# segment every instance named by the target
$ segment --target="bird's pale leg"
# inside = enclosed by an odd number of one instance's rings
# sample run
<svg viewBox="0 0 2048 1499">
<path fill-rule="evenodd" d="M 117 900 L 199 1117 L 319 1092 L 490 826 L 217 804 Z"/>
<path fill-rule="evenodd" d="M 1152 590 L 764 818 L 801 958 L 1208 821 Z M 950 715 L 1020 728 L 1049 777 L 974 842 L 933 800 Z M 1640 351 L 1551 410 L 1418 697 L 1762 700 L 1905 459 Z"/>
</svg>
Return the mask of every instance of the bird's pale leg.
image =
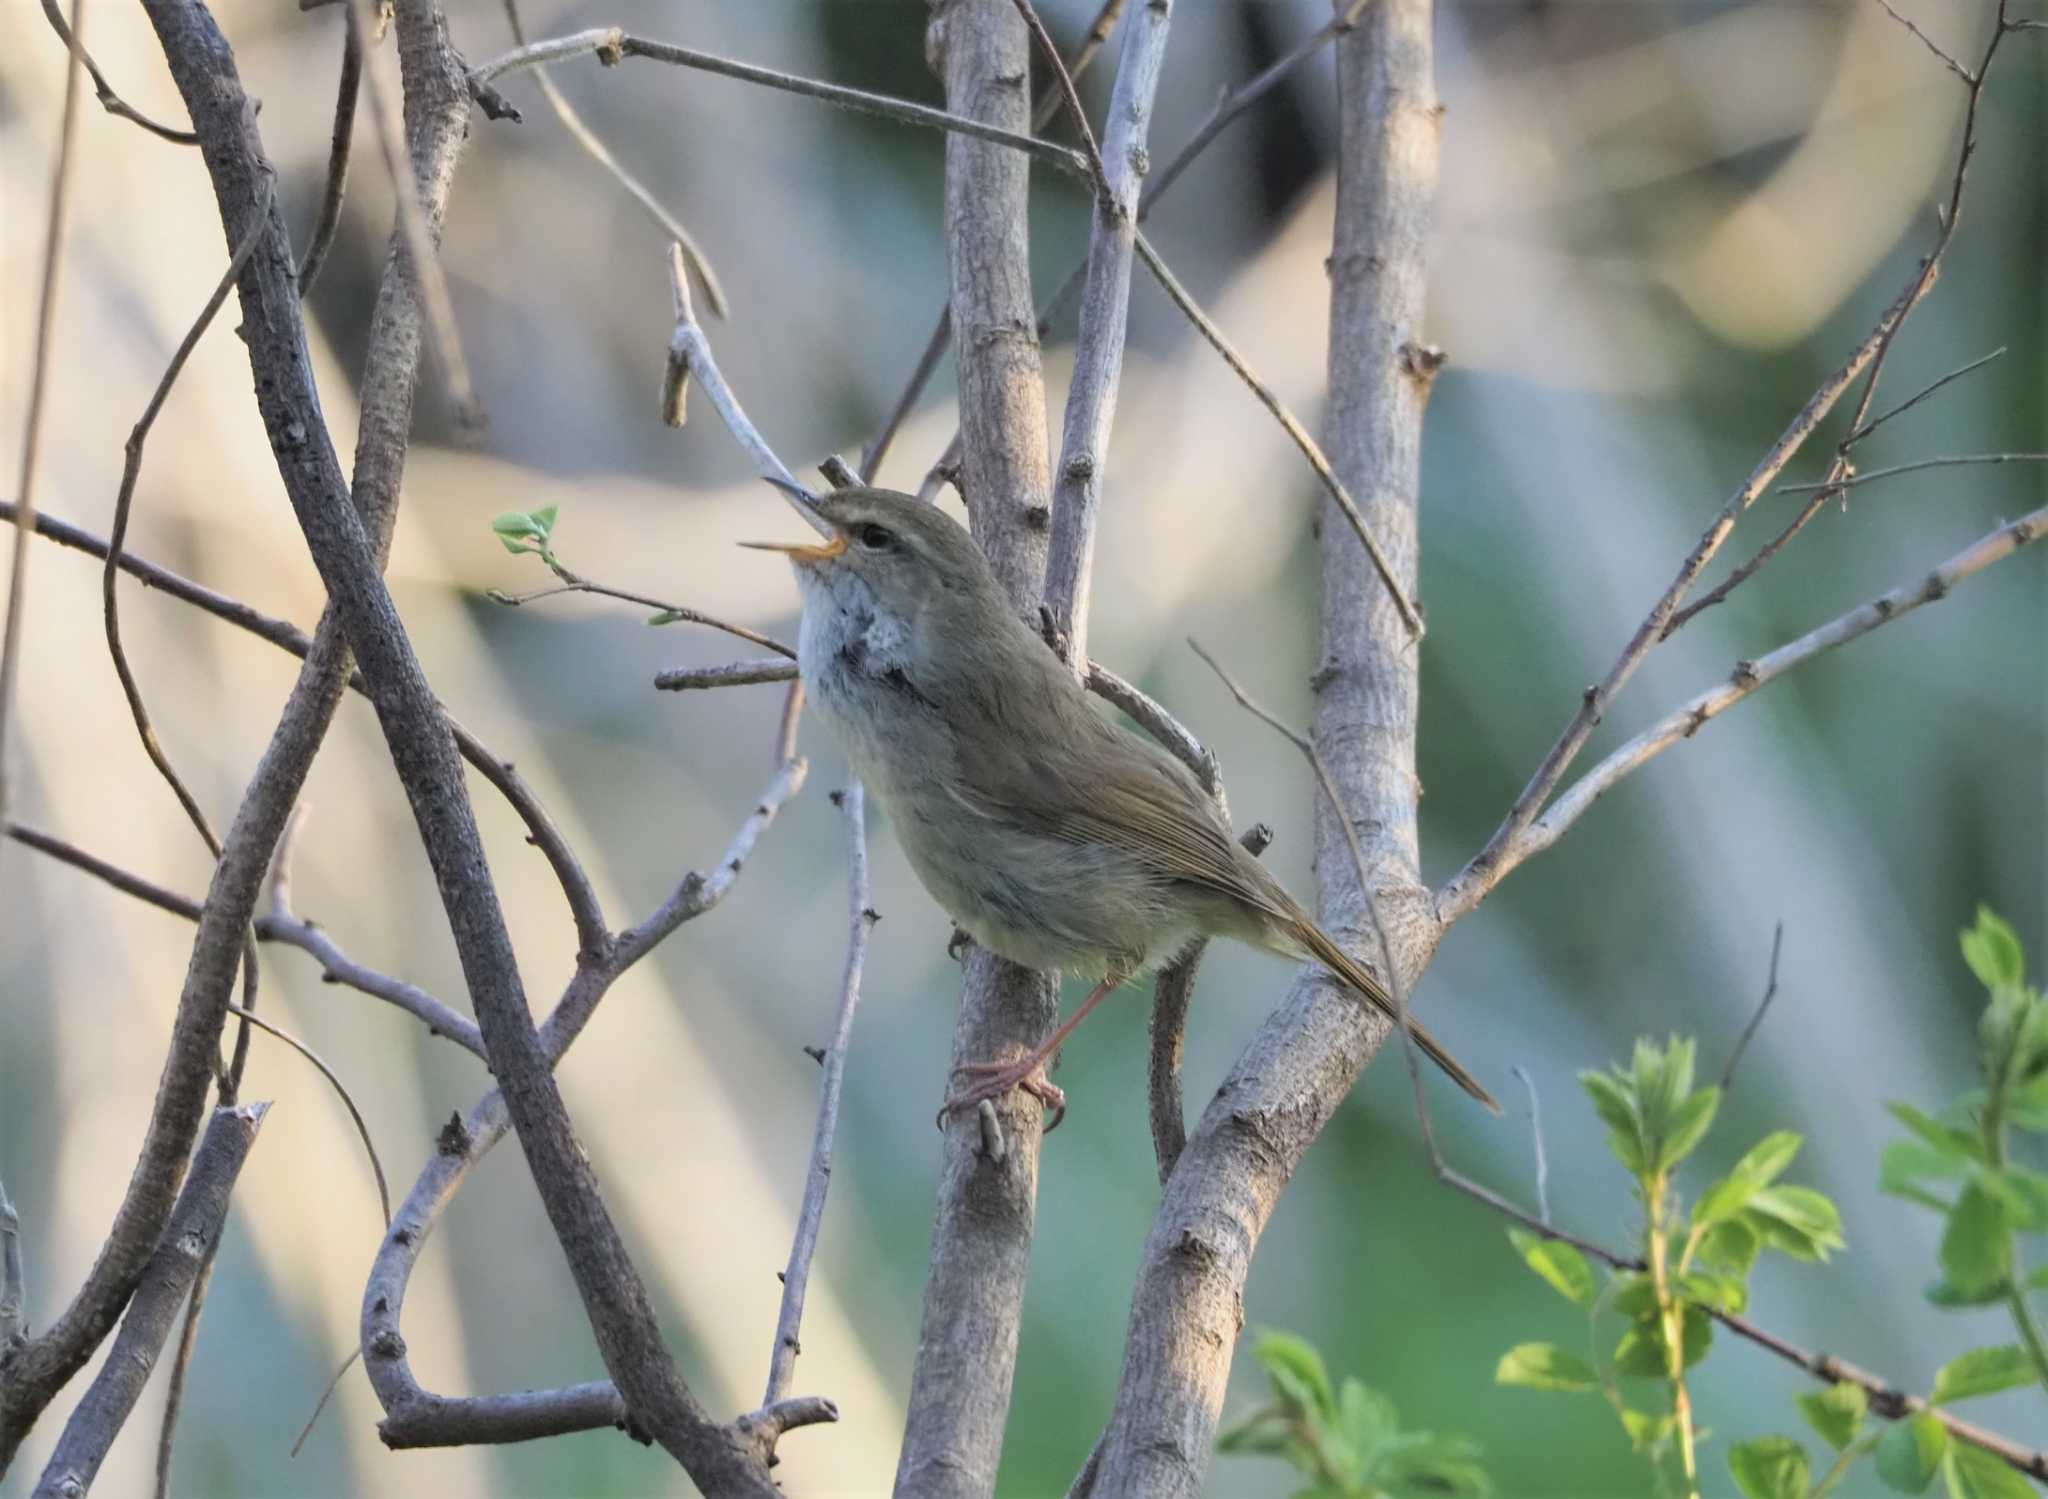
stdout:
<svg viewBox="0 0 2048 1499">
<path fill-rule="evenodd" d="M 1045 1076 L 1045 1066 L 1087 1015 L 1124 981 L 1124 975 L 1113 971 L 1097 986 L 1080 1007 L 1031 1053 L 1017 1061 L 968 1063 L 955 1069 L 956 1074 L 965 1074 L 975 1080 L 948 1097 L 940 1110 L 939 1126 L 956 1110 L 973 1108 L 983 1100 L 998 1098 L 1013 1088 L 1021 1088 L 1042 1103 L 1052 1116 L 1044 1128 L 1047 1133 L 1056 1128 L 1065 1113 L 1065 1094 Z"/>
</svg>

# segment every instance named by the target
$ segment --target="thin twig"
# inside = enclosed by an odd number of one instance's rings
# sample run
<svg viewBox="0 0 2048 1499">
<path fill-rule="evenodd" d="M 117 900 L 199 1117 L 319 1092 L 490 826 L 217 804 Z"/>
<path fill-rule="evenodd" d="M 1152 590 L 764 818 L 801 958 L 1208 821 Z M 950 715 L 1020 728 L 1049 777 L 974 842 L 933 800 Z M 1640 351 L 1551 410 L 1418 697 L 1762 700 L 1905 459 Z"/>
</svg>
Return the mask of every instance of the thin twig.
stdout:
<svg viewBox="0 0 2048 1499">
<path fill-rule="evenodd" d="M 191 790 L 173 766 L 156 733 L 122 640 L 116 586 L 146 442 L 154 423 L 188 358 L 220 309 L 265 229 L 274 180 L 269 186 L 264 204 L 199 314 L 179 343 L 125 444 L 123 472 L 116 497 L 101 580 L 103 622 L 109 653 L 146 755 L 175 796 L 214 859 L 221 855 L 221 842 Z"/>
<path fill-rule="evenodd" d="M 1887 0 L 1877 0 L 1878 5 L 1895 21 L 1913 36 L 1936 58 L 1967 85 L 1974 85 L 1977 79 L 1950 54 L 1939 46 L 1909 19 L 1896 10 Z"/>
<path fill-rule="evenodd" d="M 1149 167 L 1148 134 L 1170 29 L 1171 7 L 1149 3 L 1129 16 L 1107 112 L 1104 142 L 1096 161 L 1103 163 L 1081 294 L 1079 326 L 1054 478 L 1043 596 L 1070 648 L 1077 676 L 1085 673 L 1091 574 L 1110 433 L 1118 399 L 1128 323 L 1130 280 L 1140 190 Z"/>
<path fill-rule="evenodd" d="M 531 841 L 548 860 L 576 920 L 581 948 L 595 953 L 607 942 L 609 929 L 590 878 L 536 794 L 512 766 L 449 714 L 447 720 L 460 754 L 508 801 L 527 828 Z M 304 660 L 314 648 L 314 639 L 287 621 L 276 619 L 132 553 L 122 553 L 121 568 L 144 583 L 242 629 Z M 110 550 L 105 539 L 50 515 L 35 516 L 36 532 L 61 545 L 104 560 Z M 20 525 L 19 508 L 0 500 L 0 520 Z M 349 676 L 346 687 L 359 694 L 368 695 L 360 673 Z"/>
<path fill-rule="evenodd" d="M 1058 47 L 1030 0 L 1012 0 L 1049 68 L 1058 97 L 1063 103 L 1080 139 L 1096 192 L 1104 204 L 1114 203 L 1115 195 L 1100 149 L 1075 85 L 1074 79 Z M 1042 129 L 1046 121 L 1034 121 L 1034 129 Z"/>
<path fill-rule="evenodd" d="M 385 75 L 383 54 L 373 43 L 377 23 L 372 0 L 348 0 L 349 22 L 362 40 L 363 77 L 372 122 L 392 184 L 397 218 L 405 254 L 410 257 L 422 320 L 460 425 L 471 430 L 481 429 L 485 422 L 463 345 L 436 239 L 409 153 L 401 110 L 402 93 Z"/>
<path fill-rule="evenodd" d="M 653 680 L 657 690 L 678 691 L 790 681 L 797 680 L 798 668 L 792 659 L 768 658 L 703 668 L 683 668 L 659 672 Z"/>
<path fill-rule="evenodd" d="M 559 586 L 546 587 L 521 594 L 509 594 L 497 589 L 485 589 L 485 596 L 501 605 L 513 607 L 569 593 L 584 593 L 609 598 L 655 610 L 660 623 L 692 623 L 710 627 L 771 650 L 790 660 L 796 659 L 794 649 L 779 641 L 746 627 L 725 621 L 691 608 L 592 581 L 571 571 L 558 563 L 550 560 L 547 564 L 561 581 Z"/>
<path fill-rule="evenodd" d="M 1528 1095 L 1534 1157 L 1535 1185 L 1540 1217 L 1547 1226 L 1551 1221 L 1551 1213 L 1547 1190 L 1549 1171 L 1545 1142 L 1540 1114 L 1540 1103 L 1537 1089 L 1532 1076 L 1518 1065 L 1511 1068 L 1512 1073 L 1521 1081 Z"/>
<path fill-rule="evenodd" d="M 1821 492 L 1828 496 L 1880 480 L 1934 468 L 1970 465 L 1994 465 L 2017 462 L 2048 462 L 2048 452 L 1998 452 L 1982 454 L 1942 455 L 1860 473 L 1850 473 L 1833 479 L 1812 483 L 1780 485 L 1777 492 L 1786 493 Z"/>
<path fill-rule="evenodd" d="M 1333 19 L 1256 76 L 1220 99 L 1207 117 L 1160 171 L 1148 177 L 1138 203 L 1135 221 L 1141 226 L 1168 190 L 1222 130 L 1330 42 L 1353 28 L 1359 15 L 1373 0 L 1355 0 L 1344 14 Z M 1035 328 L 1042 339 L 1056 318 L 1082 286 L 1087 262 L 1077 262 L 1065 280 L 1040 307 Z M 961 440 L 957 434 L 928 472 L 918 491 L 918 498 L 930 504 L 946 482 L 956 482 Z M 914 404 L 931 372 L 921 362 L 894 409 L 906 412 Z M 1122 0 L 1113 0 L 1099 16 L 1087 39 L 1097 47 L 1106 36 Z M 1049 87 L 1041 101 L 1036 123 L 1041 129 L 1064 103 L 1059 89 Z M 1068 70 L 1077 79 L 1092 53 L 1085 48 Z M 942 342 L 949 327 L 948 310 L 943 312 L 933 340 Z"/>
<path fill-rule="evenodd" d="M 909 124 L 970 135 L 1019 150 L 1086 178 L 1089 166 L 1079 153 L 1055 143 L 982 124 L 971 119 L 885 95 L 811 79 L 633 35 L 615 27 L 598 28 L 517 48 L 472 70 L 472 78 L 485 83 L 509 73 L 594 54 L 608 67 L 633 56 L 699 70 L 778 89 Z"/>
<path fill-rule="evenodd" d="M 1136 251 L 1168 296 L 1275 419 L 1303 455 L 1358 538 L 1414 640 L 1420 641 L 1425 630 L 1419 606 L 1407 596 L 1389 559 L 1373 534 L 1360 510 L 1314 438 L 1271 389 L 1256 374 L 1172 272 L 1141 231 L 1136 236 Z"/>
<path fill-rule="evenodd" d="M 1437 893 L 1436 914 L 1445 927 L 1474 909 L 1510 868 L 1527 857 L 1519 846 L 1610 706 L 1652 648 L 1701 608 L 1728 596 L 1732 579 L 1681 614 L 1683 598 L 1731 534 L 1737 522 L 1768 490 L 1851 386 L 1868 372 L 1848 425 L 1851 434 L 1865 426 L 1883 368 L 1902 325 L 1935 284 L 1943 257 L 1958 227 L 1969 167 L 1975 153 L 1980 106 L 1991 63 L 2006 32 L 2004 0 L 2000 0 L 1982 61 L 1971 78 L 1956 162 L 1935 242 L 1906 284 L 1843 364 L 1826 378 L 1707 527 L 1600 682 L 1585 689 L 1579 705 L 1485 846 Z M 1811 502 L 1802 516 L 1769 546 L 1774 553 L 1819 507 Z M 1848 460 L 1838 451 L 1833 478 Z M 1755 564 L 1736 570 L 1744 578 L 1754 573 Z"/>
<path fill-rule="evenodd" d="M 1517 844 L 1509 869 L 1548 848 L 1603 795 L 1646 762 L 1695 733 L 1709 721 L 1755 691 L 1810 660 L 1948 595 L 1955 585 L 2048 533 L 2048 507 L 2044 507 L 1996 529 L 1914 582 L 1900 586 L 1757 659 L 1738 662 L 1727 681 L 1692 698 L 1611 753 L 1560 796 Z"/>
<path fill-rule="evenodd" d="M 1343 834 L 1353 864 L 1361 900 L 1374 931 L 1380 953 L 1383 982 L 1392 1005 L 1391 1028 L 1399 1036 L 1410 1081 L 1422 1140 L 1434 1165 L 1441 1175 L 1443 1166 L 1422 1081 L 1419 1054 L 1409 1016 L 1405 982 L 1378 909 L 1370 867 L 1348 808 L 1339 794 L 1335 776 L 1314 741 L 1255 700 L 1197 640 L 1189 636 L 1188 644 L 1219 678 L 1239 705 L 1287 739 L 1308 761 Z"/>
<path fill-rule="evenodd" d="M 85 0 L 75 0 L 71 28 L 63 29 L 68 49 L 65 87 L 45 226 L 27 411 L 23 432 L 16 502 L 21 519 L 12 550 L 4 625 L 0 623 L 0 824 L 5 822 L 9 801 L 8 737 L 19 666 L 20 643 L 26 609 L 29 539 L 36 515 L 35 488 L 54 325 L 63 269 L 62 249 L 68 215 L 84 57 L 82 37 Z"/>
<path fill-rule="evenodd" d="M 821 1094 L 809 1167 L 795 1234 L 786 1268 L 763 1407 L 772 1407 L 787 1397 L 792 1384 L 808 1279 L 818 1240 L 829 1185 L 845 1061 L 859 995 L 865 953 L 877 915 L 870 904 L 863 787 L 854 780 L 835 797 L 846 821 L 849 906 L 847 947 L 833 1036 L 824 1053 Z"/>
<path fill-rule="evenodd" d="M 331 1399 L 341 1380 L 361 1356 L 362 1350 L 359 1343 L 352 1347 L 324 1388 L 312 1411 L 289 1451 L 289 1456 L 295 1459 L 300 1453 L 305 1443 Z"/>
<path fill-rule="evenodd" d="M 364 42 L 351 16 L 343 16 L 343 47 L 322 201 L 297 273 L 301 298 L 308 296 L 331 250 L 340 225 L 351 158 L 353 130 L 362 82 Z M 382 39 L 381 19 L 374 39 Z"/>
<path fill-rule="evenodd" d="M 951 340 L 951 303 L 941 307 L 928 343 L 877 435 L 865 446 L 860 469 L 865 482 L 872 483 L 897 433 L 922 394 Z M 1082 77 L 1112 33 L 1127 0 L 1105 0 L 1065 69 L 1065 79 L 1070 82 Z M 1057 80 L 1043 89 L 1032 114 L 1032 133 L 1041 133 L 1066 102 Z M 929 494 L 921 489 L 919 497 L 928 504 L 937 497 L 937 485 L 932 483 Z"/>
<path fill-rule="evenodd" d="M 1904 413 L 1941 390 L 1946 386 L 2004 355 L 2008 347 L 2001 346 L 1941 376 L 1910 397 L 1860 425 L 1844 439 L 1843 447 L 1851 447 L 1866 438 L 1879 427 Z"/>
<path fill-rule="evenodd" d="M 584 121 L 542 66 L 534 69 L 534 81 L 558 119 L 578 145 L 642 207 L 667 238 L 681 245 L 689 266 L 701 283 L 713 315 L 723 320 L 728 314 L 728 301 L 717 276 L 705 253 L 676 217 L 644 185 L 620 164 L 602 138 Z M 516 0 L 503 0 L 504 11 L 516 46 L 527 42 Z"/>
<path fill-rule="evenodd" d="M 281 909 L 255 919 L 253 926 L 257 939 L 299 947 L 321 962 L 324 981 L 341 984 L 392 1004 L 423 1022 L 433 1034 L 443 1036 L 481 1058 L 486 1054 L 474 1023 L 416 986 L 353 963 L 322 929 Z M 202 904 L 100 858 L 60 838 L 16 823 L 5 826 L 6 837 L 82 871 L 147 904 L 194 922 L 200 918 Z"/>
<path fill-rule="evenodd" d="M 665 391 L 674 388 L 673 402 L 665 393 L 663 408 L 675 414 L 671 425 L 681 425 L 681 388 L 691 376 L 699 380 L 725 425 L 755 465 L 756 472 L 766 480 L 801 490 L 794 476 L 750 420 L 719 370 L 707 336 L 695 318 L 681 247 L 672 243 L 668 252 L 674 324 L 668 351 Z"/>
<path fill-rule="evenodd" d="M 99 102 L 108 113 L 126 119 L 161 139 L 174 144 L 189 145 L 198 143 L 196 133 L 163 125 L 127 104 L 109 84 L 89 53 L 80 45 L 76 50 L 78 59 L 90 77 Z M 42 9 L 51 26 L 68 49 L 73 45 L 72 29 L 66 24 L 57 0 L 42 0 Z"/>
<path fill-rule="evenodd" d="M 231 1004 L 230 1010 L 271 1036 L 289 1046 L 320 1072 L 343 1102 L 358 1134 L 372 1170 L 385 1223 L 388 1229 L 391 1217 L 391 1205 L 386 1177 L 365 1120 L 348 1089 L 331 1067 L 309 1045 L 267 1020 Z"/>
<path fill-rule="evenodd" d="M 1779 962 L 1781 953 L 1784 924 L 1781 919 L 1775 927 L 1765 990 L 1762 997 L 1731 1051 L 1719 1080 L 1719 1088 L 1724 1095 L 1730 1087 L 1737 1067 L 1752 1038 L 1756 1032 L 1778 991 Z"/>
</svg>

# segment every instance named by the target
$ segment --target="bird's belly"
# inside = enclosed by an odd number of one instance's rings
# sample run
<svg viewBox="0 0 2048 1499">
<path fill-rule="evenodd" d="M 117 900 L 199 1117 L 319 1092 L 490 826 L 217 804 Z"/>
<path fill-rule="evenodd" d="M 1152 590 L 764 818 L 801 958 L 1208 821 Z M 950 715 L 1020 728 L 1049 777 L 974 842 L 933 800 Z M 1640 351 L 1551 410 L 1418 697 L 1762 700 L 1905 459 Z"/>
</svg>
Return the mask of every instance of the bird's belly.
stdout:
<svg viewBox="0 0 2048 1499">
<path fill-rule="evenodd" d="M 1024 833 L 968 815 L 927 817 L 920 799 L 897 797 L 889 802 L 906 856 L 930 894 L 977 943 L 1022 966 L 1100 976 L 1113 967 L 1128 975 L 1173 958 L 1196 934 L 1193 924 L 1120 853 L 1097 845 L 1080 845 Z"/>
</svg>

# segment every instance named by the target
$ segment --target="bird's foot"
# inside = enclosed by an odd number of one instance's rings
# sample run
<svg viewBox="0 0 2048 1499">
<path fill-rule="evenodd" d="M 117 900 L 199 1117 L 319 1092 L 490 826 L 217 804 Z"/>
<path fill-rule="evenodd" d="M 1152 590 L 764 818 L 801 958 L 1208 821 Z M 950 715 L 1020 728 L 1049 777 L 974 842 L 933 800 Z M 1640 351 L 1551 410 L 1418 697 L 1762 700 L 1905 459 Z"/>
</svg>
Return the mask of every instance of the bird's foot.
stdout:
<svg viewBox="0 0 2048 1499">
<path fill-rule="evenodd" d="M 1049 1115 L 1043 1131 L 1048 1134 L 1062 1121 L 1066 1108 L 1065 1093 L 1046 1076 L 1043 1059 L 1034 1055 L 1010 1062 L 967 1063 L 955 1069 L 955 1076 L 963 1075 L 971 1080 L 946 1099 L 938 1114 L 937 1124 L 943 1130 L 948 1118 L 957 1110 L 973 1111 L 983 1100 L 997 1100 L 1016 1087 L 1040 1101 Z"/>
</svg>

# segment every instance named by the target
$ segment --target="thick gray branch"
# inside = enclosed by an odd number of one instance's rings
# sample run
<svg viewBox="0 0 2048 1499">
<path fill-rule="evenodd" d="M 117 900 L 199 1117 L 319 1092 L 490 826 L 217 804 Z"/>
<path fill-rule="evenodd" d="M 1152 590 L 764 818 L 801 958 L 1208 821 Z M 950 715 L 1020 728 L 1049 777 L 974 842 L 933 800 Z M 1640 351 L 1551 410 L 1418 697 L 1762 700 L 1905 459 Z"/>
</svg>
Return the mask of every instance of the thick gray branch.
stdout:
<svg viewBox="0 0 2048 1499">
<path fill-rule="evenodd" d="M 1097 517 L 1126 339 L 1131 274 L 1139 196 L 1149 164 L 1147 135 L 1163 65 L 1171 12 L 1169 0 L 1153 0 L 1130 13 L 1101 148 L 1107 194 L 1098 198 L 1083 284 L 1074 371 L 1069 389 L 1053 503 L 1045 598 L 1074 661 L 1086 661 L 1089 590 Z"/>
<path fill-rule="evenodd" d="M 1242 1313 L 1242 1289 L 1259 1236 L 1294 1169 L 1387 1034 L 1388 1025 L 1312 976 L 1304 976 L 1235 1064 L 1180 1157 L 1142 1255 L 1116 1408 L 1103 1443 L 1094 1493 L 1194 1496 L 1201 1489 Z M 1337 44 L 1341 132 L 1325 448 L 1409 592 L 1417 567 L 1416 495 L 1427 372 L 1403 352 L 1421 341 L 1424 250 L 1438 165 L 1430 0 L 1379 0 Z M 1437 930 L 1417 872 L 1413 762 L 1417 684 L 1409 634 L 1392 599 L 1327 499 L 1320 514 L 1323 649 L 1316 676 L 1315 742 L 1331 766 L 1375 872 L 1375 896 L 1407 989 L 1429 960 Z M 1338 935 L 1371 931 L 1337 815 L 1319 806 L 1316 823 L 1320 918 Z"/>
<path fill-rule="evenodd" d="M 1043 1116 L 1039 1103 L 1015 1091 L 991 1109 L 1005 1149 L 986 1149 L 979 1115 L 960 1114 L 948 1124 L 905 1434 L 896 1477 L 897 1494 L 939 1498 L 992 1495 L 1007 1420 L 1032 1238 Z M 951 315 L 962 422 L 961 485 L 974 535 L 1021 614 L 1033 618 L 1042 589 L 1049 485 L 1044 387 L 1029 272 L 1026 159 L 1014 151 L 954 134 L 947 141 L 945 206 Z M 1030 38 L 1010 0 L 945 0 L 934 5 L 926 55 L 944 80 L 949 110 L 1014 130 L 1028 128 Z M 1058 983 L 976 949 L 969 957 L 951 1059 L 955 1064 L 1023 1053 L 1047 1034 L 1058 1017 Z"/>
<path fill-rule="evenodd" d="M 67 1423 L 33 1493 L 40 1499 L 74 1499 L 88 1491 L 113 1441 L 130 1415 L 158 1359 L 178 1312 L 224 1229 L 232 1190 L 269 1105 L 261 1102 L 217 1109 L 204 1135 L 165 1231 L 134 1294 L 108 1358 Z"/>
</svg>

